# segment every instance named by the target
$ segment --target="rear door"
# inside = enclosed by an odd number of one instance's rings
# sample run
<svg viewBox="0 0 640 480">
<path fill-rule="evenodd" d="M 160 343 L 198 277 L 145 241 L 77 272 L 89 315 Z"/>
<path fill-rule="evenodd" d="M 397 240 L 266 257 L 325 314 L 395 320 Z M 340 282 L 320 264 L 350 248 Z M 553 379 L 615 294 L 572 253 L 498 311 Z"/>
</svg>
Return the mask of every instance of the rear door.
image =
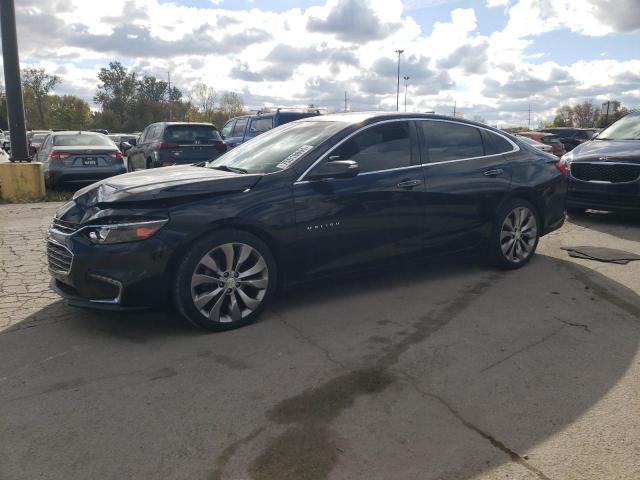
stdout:
<svg viewBox="0 0 640 480">
<path fill-rule="evenodd" d="M 299 237 L 297 258 L 302 258 L 299 267 L 303 273 L 315 274 L 337 268 L 419 250 L 423 247 L 424 221 L 424 179 L 417 152 L 415 125 L 405 120 L 384 122 L 365 127 L 326 154 L 314 168 L 319 168 L 324 162 L 338 160 L 352 160 L 358 162 L 360 173 L 354 178 L 307 181 L 303 178 L 294 184 L 295 215 Z"/>
<path fill-rule="evenodd" d="M 421 140 L 421 153 L 425 176 L 427 201 L 426 210 L 426 234 L 428 247 L 447 250 L 468 247 L 483 240 L 490 230 L 496 210 L 510 189 L 511 171 L 508 160 L 509 153 L 518 148 L 506 138 L 474 126 L 452 121 L 424 120 L 417 122 Z"/>
<path fill-rule="evenodd" d="M 228 148 L 232 148 L 240 144 L 244 141 L 245 130 L 248 122 L 249 117 L 238 117 L 235 121 L 229 135 L 224 137 Z"/>
<path fill-rule="evenodd" d="M 245 141 L 249 139 L 259 135 L 273 128 L 273 117 L 269 116 L 267 117 L 252 117 L 250 121 L 246 130 Z"/>
</svg>

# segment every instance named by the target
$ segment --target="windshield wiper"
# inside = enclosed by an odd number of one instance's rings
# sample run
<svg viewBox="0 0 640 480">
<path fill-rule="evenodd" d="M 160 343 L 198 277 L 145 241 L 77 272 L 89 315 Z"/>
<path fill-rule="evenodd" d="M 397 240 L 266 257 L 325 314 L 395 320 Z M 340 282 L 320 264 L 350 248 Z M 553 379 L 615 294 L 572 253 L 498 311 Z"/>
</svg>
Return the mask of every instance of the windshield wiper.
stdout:
<svg viewBox="0 0 640 480">
<path fill-rule="evenodd" d="M 226 165 L 219 165 L 217 166 L 211 167 L 211 168 L 220 170 L 225 171 L 242 174 L 246 174 L 249 172 L 245 169 L 244 169 L 237 167 L 233 167 Z"/>
</svg>

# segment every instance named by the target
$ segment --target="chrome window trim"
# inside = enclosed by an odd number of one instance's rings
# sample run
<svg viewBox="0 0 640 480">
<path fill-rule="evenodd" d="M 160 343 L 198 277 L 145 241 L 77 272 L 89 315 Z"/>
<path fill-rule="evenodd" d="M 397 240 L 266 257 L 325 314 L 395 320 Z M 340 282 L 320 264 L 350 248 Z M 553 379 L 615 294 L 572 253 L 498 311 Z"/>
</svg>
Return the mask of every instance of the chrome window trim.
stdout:
<svg viewBox="0 0 640 480">
<path fill-rule="evenodd" d="M 387 123 L 398 122 L 423 121 L 452 123 L 486 131 L 499 136 L 506 140 L 512 145 L 513 150 L 496 154 L 487 155 L 442 161 L 438 162 L 422 163 L 405 167 L 400 167 L 376 171 L 359 173 L 358 176 L 375 173 L 418 167 L 421 167 L 458 162 L 483 158 L 489 158 L 517 152 L 521 150 L 517 144 L 506 136 L 485 127 L 473 125 L 453 120 L 441 119 L 432 119 L 420 117 L 413 117 L 409 118 L 402 118 L 385 120 L 366 125 L 357 130 L 341 140 L 321 156 L 298 177 L 294 184 L 300 184 L 309 183 L 311 182 L 303 179 L 316 165 L 329 156 L 337 148 L 357 134 L 369 128 Z"/>
</svg>

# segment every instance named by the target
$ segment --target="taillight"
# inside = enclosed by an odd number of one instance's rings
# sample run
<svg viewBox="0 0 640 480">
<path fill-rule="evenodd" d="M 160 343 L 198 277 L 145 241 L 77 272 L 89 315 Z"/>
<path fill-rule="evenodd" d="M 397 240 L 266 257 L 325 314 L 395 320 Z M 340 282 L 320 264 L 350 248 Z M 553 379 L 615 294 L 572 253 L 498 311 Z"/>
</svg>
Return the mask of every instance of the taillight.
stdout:
<svg viewBox="0 0 640 480">
<path fill-rule="evenodd" d="M 123 153 L 119 150 L 114 151 L 110 152 L 109 151 L 108 155 L 113 158 L 122 158 L 124 157 Z"/>
<path fill-rule="evenodd" d="M 70 157 L 72 154 L 69 152 L 58 151 L 54 151 L 48 156 L 53 159 L 62 159 Z"/>
<path fill-rule="evenodd" d="M 561 173 L 564 177 L 568 177 L 569 172 L 567 164 L 564 160 L 561 159 L 555 163 L 556 167 Z"/>
<path fill-rule="evenodd" d="M 177 148 L 178 146 L 178 144 L 177 143 L 169 142 L 161 142 L 159 148 L 162 149 L 166 149 Z"/>
<path fill-rule="evenodd" d="M 224 141 L 219 141 L 215 142 L 215 147 L 218 151 L 223 153 L 227 151 L 227 146 Z"/>
</svg>

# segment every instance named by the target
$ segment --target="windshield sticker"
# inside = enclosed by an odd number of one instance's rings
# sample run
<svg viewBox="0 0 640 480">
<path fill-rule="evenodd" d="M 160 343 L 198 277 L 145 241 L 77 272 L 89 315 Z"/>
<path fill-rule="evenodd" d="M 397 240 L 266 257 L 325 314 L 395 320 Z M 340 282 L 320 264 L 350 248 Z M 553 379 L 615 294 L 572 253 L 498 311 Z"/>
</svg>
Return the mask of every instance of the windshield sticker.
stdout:
<svg viewBox="0 0 640 480">
<path fill-rule="evenodd" d="M 275 166 L 280 169 L 285 169 L 309 151 L 313 149 L 314 147 L 310 145 L 303 145 L 300 147 L 278 164 Z"/>
</svg>

